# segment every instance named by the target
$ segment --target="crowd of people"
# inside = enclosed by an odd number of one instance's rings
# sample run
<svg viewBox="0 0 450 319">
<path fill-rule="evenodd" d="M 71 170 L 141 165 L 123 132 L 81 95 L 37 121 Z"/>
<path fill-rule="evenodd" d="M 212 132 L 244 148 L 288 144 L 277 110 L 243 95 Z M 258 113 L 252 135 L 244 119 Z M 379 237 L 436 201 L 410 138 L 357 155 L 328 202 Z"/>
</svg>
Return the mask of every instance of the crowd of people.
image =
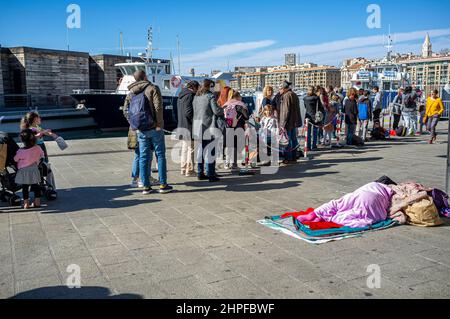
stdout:
<svg viewBox="0 0 450 319">
<path fill-rule="evenodd" d="M 283 158 L 278 164 L 287 165 L 296 163 L 300 153 L 299 137 L 300 127 L 304 131 L 306 142 L 304 152 L 316 151 L 319 145 L 331 147 L 334 141 L 340 146 L 341 130 L 345 132 L 345 144 L 350 145 L 359 145 L 371 139 L 382 139 L 391 133 L 383 128 L 381 117 L 386 111 L 383 107 L 383 92 L 376 86 L 371 91 L 351 88 L 344 94 L 343 88 L 310 86 L 304 99 L 305 119 L 302 118 L 300 98 L 292 89 L 292 83 L 285 81 L 277 92 L 270 86 L 264 87 L 262 103 L 252 112 L 243 101 L 240 92 L 224 86 L 218 94 L 214 92 L 215 84 L 212 80 L 206 79 L 201 83 L 192 80 L 181 90 L 178 100 L 178 128 L 176 132 L 177 139 L 181 141 L 181 175 L 185 177 L 197 177 L 199 181 L 219 182 L 220 178 L 216 171 L 216 159 L 222 153 L 224 157 L 224 169 L 233 171 L 239 168 L 239 164 L 248 164 L 249 157 L 247 145 L 250 127 L 256 130 L 258 146 L 262 144 L 270 157 L 274 150 Z M 129 148 L 135 150 L 135 158 L 132 171 L 132 186 L 143 188 L 143 194 L 151 194 L 152 186 L 159 185 L 158 193 L 170 193 L 174 189 L 167 183 L 167 168 L 162 99 L 160 89 L 148 81 L 145 72 L 139 70 L 135 75 L 136 82 L 129 87 L 130 93 L 126 100 L 124 114 L 130 123 Z M 420 94 L 410 86 L 400 90 L 389 110 L 394 119 L 392 128 L 396 130 L 399 126 L 401 117 L 410 135 L 416 133 L 417 119 L 417 112 L 421 113 L 421 123 L 426 125 L 431 134 L 430 144 L 436 140 L 436 126 L 440 117 L 444 111 L 442 101 L 434 91 L 421 108 Z M 158 180 L 151 178 L 151 163 L 154 152 L 157 160 Z M 223 149 L 218 142 L 219 138 L 224 140 Z M 261 165 L 271 165 L 270 161 Z M 254 156 L 260 159 L 260 153 Z M 245 136 L 243 141 L 238 136 Z"/>
<path fill-rule="evenodd" d="M 228 87 L 222 87 L 219 95 L 214 92 L 215 82 L 206 78 L 202 84 L 192 80 L 181 90 L 178 100 L 178 128 L 176 132 L 177 139 L 181 141 L 181 175 L 185 177 L 197 177 L 199 181 L 219 182 L 220 178 L 216 171 L 216 160 L 222 153 L 224 157 L 224 170 L 239 170 L 239 164 L 248 166 L 250 157 L 262 166 L 274 164 L 270 160 L 264 163 L 263 159 L 276 153 L 282 160 L 275 164 L 288 165 L 296 163 L 301 153 L 298 136 L 302 127 L 306 142 L 304 152 L 316 151 L 319 145 L 331 147 L 334 140 L 340 146 L 341 129 L 345 131 L 346 145 L 358 145 L 368 141 L 369 128 L 371 121 L 370 139 L 384 139 L 388 134 L 409 135 L 422 134 L 424 125 L 430 135 L 430 145 L 436 141 L 436 127 L 444 111 L 444 105 L 436 90 L 427 98 L 420 91 L 412 87 L 401 88 L 387 110 L 392 120 L 388 132 L 381 123 L 381 115 L 387 113 L 383 106 L 383 94 L 377 86 L 371 91 L 349 88 L 344 96 L 343 88 L 311 86 L 303 99 L 305 117 L 303 121 L 299 96 L 292 89 L 292 83 L 285 81 L 276 93 L 273 87 L 264 87 L 262 102 L 254 110 L 250 110 L 239 92 Z M 142 188 L 145 195 L 153 192 L 152 186 L 158 186 L 158 192 L 166 195 L 174 190 L 168 183 L 163 104 L 160 89 L 149 81 L 144 71 L 138 71 L 134 74 L 136 82 L 131 85 L 123 109 L 130 126 L 127 146 L 135 152 L 132 170 L 132 187 Z M 18 169 L 15 179 L 17 184 L 22 185 L 24 208 L 39 207 L 42 194 L 39 185 L 41 178 L 38 166 L 41 161 L 49 162 L 43 137 L 50 137 L 65 145 L 64 140 L 52 132 L 41 127 L 41 119 L 38 113 L 30 112 L 22 119 L 20 136 L 23 146 L 14 157 Z M 256 135 L 257 151 L 251 155 L 248 148 L 251 135 Z M 153 154 L 156 158 L 157 170 L 151 170 Z M 29 191 L 34 192 L 34 203 L 29 200 Z M 158 179 L 152 178 L 152 172 L 158 172 Z M 224 140 L 223 147 L 217 141 Z M 399 125 L 403 119 L 404 126 Z M 61 149 L 68 146 L 60 145 Z"/>
</svg>

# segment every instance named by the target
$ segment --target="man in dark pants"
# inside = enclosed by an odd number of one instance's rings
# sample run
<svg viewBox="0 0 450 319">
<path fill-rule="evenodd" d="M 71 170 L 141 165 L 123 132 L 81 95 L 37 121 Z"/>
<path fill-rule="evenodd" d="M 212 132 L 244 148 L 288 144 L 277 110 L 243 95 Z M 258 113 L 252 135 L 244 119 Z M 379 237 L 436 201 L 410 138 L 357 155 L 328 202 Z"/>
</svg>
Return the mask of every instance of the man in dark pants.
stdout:
<svg viewBox="0 0 450 319">
<path fill-rule="evenodd" d="M 373 89 L 373 94 L 374 92 L 375 96 L 373 104 L 373 122 L 380 122 L 380 117 L 382 110 L 382 97 L 383 99 L 382 93 L 377 85 Z"/>
</svg>

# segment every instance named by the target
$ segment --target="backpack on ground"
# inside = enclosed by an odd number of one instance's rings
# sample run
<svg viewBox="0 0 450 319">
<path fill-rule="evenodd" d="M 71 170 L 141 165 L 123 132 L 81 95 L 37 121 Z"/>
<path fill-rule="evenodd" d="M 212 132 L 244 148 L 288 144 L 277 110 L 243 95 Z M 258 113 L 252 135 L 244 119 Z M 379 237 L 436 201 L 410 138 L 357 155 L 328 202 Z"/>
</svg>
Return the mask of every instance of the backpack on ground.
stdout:
<svg viewBox="0 0 450 319">
<path fill-rule="evenodd" d="M 396 131 L 396 135 L 400 137 L 405 137 L 407 134 L 407 128 L 403 126 L 399 126 Z"/>
<path fill-rule="evenodd" d="M 363 102 L 358 104 L 358 112 L 359 112 L 358 116 L 361 121 L 364 121 L 369 119 L 368 108 L 369 110 L 368 104 Z"/>
<path fill-rule="evenodd" d="M 133 94 L 131 98 L 131 102 L 129 108 L 129 116 L 131 129 L 134 131 L 148 131 L 152 129 L 155 124 L 155 120 L 151 110 L 149 101 L 145 95 L 145 92 L 148 86 L 140 93 L 135 95 Z"/>
<path fill-rule="evenodd" d="M 352 139 L 352 145 L 357 146 L 363 146 L 365 145 L 364 140 L 360 137 L 356 135 L 354 135 Z"/>
</svg>

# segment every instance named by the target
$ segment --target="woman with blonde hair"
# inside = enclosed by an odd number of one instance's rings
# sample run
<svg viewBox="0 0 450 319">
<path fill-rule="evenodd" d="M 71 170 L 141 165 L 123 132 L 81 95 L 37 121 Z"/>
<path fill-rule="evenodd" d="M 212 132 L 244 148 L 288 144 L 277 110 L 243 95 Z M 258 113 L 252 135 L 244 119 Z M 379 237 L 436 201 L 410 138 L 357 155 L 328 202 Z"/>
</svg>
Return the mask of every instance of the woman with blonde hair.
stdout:
<svg viewBox="0 0 450 319">
<path fill-rule="evenodd" d="M 272 105 L 273 100 L 274 90 L 272 86 L 265 86 L 263 90 L 263 99 L 259 108 L 259 113 L 258 111 L 259 118 L 262 118 L 263 117 L 263 113 L 266 105 Z"/>
</svg>

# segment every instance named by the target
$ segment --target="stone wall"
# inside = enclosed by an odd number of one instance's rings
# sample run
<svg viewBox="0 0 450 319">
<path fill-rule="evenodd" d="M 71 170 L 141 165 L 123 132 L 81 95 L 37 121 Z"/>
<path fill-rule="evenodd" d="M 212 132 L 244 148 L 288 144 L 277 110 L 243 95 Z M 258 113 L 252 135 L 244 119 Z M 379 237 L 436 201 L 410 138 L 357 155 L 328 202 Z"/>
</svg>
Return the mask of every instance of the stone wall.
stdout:
<svg viewBox="0 0 450 319">
<path fill-rule="evenodd" d="M 120 63 L 125 63 L 128 58 L 123 56 L 109 55 L 96 55 L 90 57 L 90 83 L 91 89 L 112 90 L 116 90 L 118 84 L 118 80 L 121 76 L 120 71 L 114 65 Z"/>
<path fill-rule="evenodd" d="M 27 93 L 33 95 L 70 95 L 74 89 L 89 89 L 89 53 L 72 52 L 52 50 L 28 48 L 12 48 L 11 51 L 15 56 L 20 56 L 25 61 Z"/>
</svg>

